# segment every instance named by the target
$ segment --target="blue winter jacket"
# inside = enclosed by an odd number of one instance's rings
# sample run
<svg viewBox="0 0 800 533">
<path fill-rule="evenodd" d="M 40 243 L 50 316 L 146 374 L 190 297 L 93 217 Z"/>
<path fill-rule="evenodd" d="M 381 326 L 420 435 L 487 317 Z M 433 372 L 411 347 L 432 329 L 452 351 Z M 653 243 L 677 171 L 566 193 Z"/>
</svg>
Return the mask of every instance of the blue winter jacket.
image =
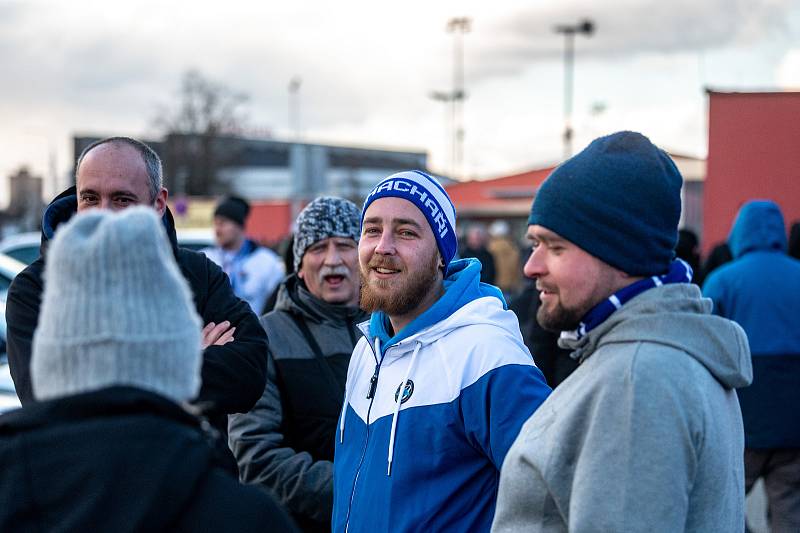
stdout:
<svg viewBox="0 0 800 533">
<path fill-rule="evenodd" d="M 334 468 L 334 493 L 333 532 L 470 531 L 489 531 L 493 519 L 501 465 L 521 426 L 551 392 L 523 342 L 515 314 L 508 310 L 498 288 L 480 283 L 480 262 L 471 258 L 450 263 L 443 297 L 393 337 L 386 330 L 386 316 L 380 312 L 372 314 L 371 321 L 362 325 L 365 335 L 355 348 L 348 372 L 345 402 L 336 441 Z"/>
<path fill-rule="evenodd" d="M 704 283 L 703 293 L 714 301 L 714 313 L 738 322 L 747 334 L 753 359 L 753 384 L 738 390 L 744 422 L 746 448 L 758 449 L 800 447 L 800 417 L 796 415 L 800 400 L 800 328 L 797 321 L 800 316 L 800 262 L 786 255 L 787 243 L 783 217 L 778 206 L 770 201 L 750 201 L 741 208 L 728 240 L 734 260 L 714 271 Z"/>
</svg>

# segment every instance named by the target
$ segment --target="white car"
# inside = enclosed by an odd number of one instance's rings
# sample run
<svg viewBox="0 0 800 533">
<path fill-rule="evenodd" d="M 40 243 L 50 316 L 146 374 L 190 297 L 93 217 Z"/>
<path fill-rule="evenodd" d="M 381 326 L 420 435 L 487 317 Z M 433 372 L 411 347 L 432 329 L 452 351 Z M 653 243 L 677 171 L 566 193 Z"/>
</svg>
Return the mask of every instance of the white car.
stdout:
<svg viewBox="0 0 800 533">
<path fill-rule="evenodd" d="M 185 229 L 181 228 L 176 230 L 178 243 L 180 247 L 198 251 L 204 248 L 215 246 L 215 238 L 213 228 L 195 228 Z"/>
<path fill-rule="evenodd" d="M 4 254 L 13 258 L 27 265 L 38 259 L 41 240 L 41 234 L 38 232 L 26 232 L 9 236 L 0 241 L 0 254 Z"/>
<path fill-rule="evenodd" d="M 16 394 L 15 388 L 9 369 L 6 352 L 6 332 L 5 309 L 5 301 L 0 299 L 0 413 L 5 412 L 20 407 L 20 402 Z"/>
<path fill-rule="evenodd" d="M 0 361 L 0 413 L 15 409 L 21 406 L 21 403 L 16 394 L 13 381 L 11 377 L 9 367 L 6 359 L 3 357 Z"/>
<path fill-rule="evenodd" d="M 11 257 L 26 265 L 30 264 L 39 257 L 41 234 L 37 232 L 26 232 L 7 237 L 0 241 L 0 253 Z M 210 246 L 214 246 L 215 242 L 213 228 L 194 228 L 190 229 L 176 229 L 179 246 L 197 251 Z"/>
<path fill-rule="evenodd" d="M 5 300 L 8 289 L 12 281 L 26 266 L 25 264 L 9 256 L 0 253 L 0 299 L 3 300 L 3 310 L 5 307 Z M 3 319 L 3 326 L 5 326 L 5 322 Z M 6 337 L 3 333 L 3 339 Z"/>
</svg>

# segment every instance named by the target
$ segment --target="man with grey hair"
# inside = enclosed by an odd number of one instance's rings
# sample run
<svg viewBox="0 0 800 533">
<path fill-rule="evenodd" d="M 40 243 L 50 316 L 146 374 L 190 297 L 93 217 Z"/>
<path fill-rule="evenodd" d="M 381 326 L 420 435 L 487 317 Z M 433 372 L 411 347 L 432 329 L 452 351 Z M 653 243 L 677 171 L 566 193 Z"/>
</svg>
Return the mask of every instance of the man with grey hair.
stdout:
<svg viewBox="0 0 800 533">
<path fill-rule="evenodd" d="M 270 339 L 267 384 L 261 399 L 249 413 L 229 418 L 229 443 L 238 461 L 241 480 L 272 489 L 305 531 L 330 531 L 333 494 L 333 467 L 334 437 L 337 420 L 343 402 L 347 368 L 353 348 L 361 335 L 356 325 L 367 317 L 358 307 L 360 285 L 358 271 L 359 211 L 353 203 L 342 198 L 322 197 L 311 202 L 297 217 L 293 246 L 295 273 L 286 278 L 280 287 L 275 309 L 261 318 L 261 322 Z"/>
<path fill-rule="evenodd" d="M 286 514 L 260 489 L 240 485 L 234 473 L 227 468 L 224 443 L 197 417 L 192 415 L 184 403 L 196 396 L 201 380 L 201 323 L 188 285 L 182 277 L 160 219 L 148 207 L 140 206 L 122 211 L 86 210 L 61 226 L 50 247 L 39 324 L 34 335 L 31 374 L 37 403 L 0 416 L 0 481 L 3 503 L 0 513 L 0 531 L 123 531 L 288 532 L 295 531 Z M 120 255 L 119 248 L 136 249 L 137 254 Z M 143 278 L 149 281 L 151 291 L 140 290 Z"/>
<path fill-rule="evenodd" d="M 172 216 L 167 206 L 168 191 L 163 187 L 161 162 L 157 154 L 146 144 L 128 137 L 110 137 L 96 142 L 87 147 L 78 159 L 76 167 L 76 184 L 55 198 L 45 211 L 42 223 L 42 243 L 40 257 L 17 276 L 9 289 L 6 310 L 9 365 L 18 395 L 23 405 L 33 402 L 30 375 L 31 341 L 37 324 L 44 285 L 43 275 L 48 245 L 58 227 L 78 212 L 97 208 L 117 211 L 135 205 L 150 205 L 161 218 L 180 269 L 192 290 L 197 311 L 205 325 L 202 340 L 203 351 L 202 385 L 197 402 L 220 429 L 225 429 L 225 414 L 249 411 L 259 397 L 265 384 L 266 362 L 263 354 L 267 345 L 265 336 L 249 306 L 235 297 L 223 272 L 202 254 L 178 247 Z M 118 254 L 135 254 L 137 250 L 119 248 Z M 147 280 L 141 279 L 142 290 L 148 290 Z"/>
</svg>

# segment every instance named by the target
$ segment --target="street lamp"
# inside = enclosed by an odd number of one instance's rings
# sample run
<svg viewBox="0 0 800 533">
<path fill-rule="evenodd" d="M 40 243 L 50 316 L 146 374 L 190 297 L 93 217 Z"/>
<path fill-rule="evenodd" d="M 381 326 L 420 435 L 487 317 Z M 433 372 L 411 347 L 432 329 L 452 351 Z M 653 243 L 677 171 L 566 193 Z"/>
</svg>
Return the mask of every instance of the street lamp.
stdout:
<svg viewBox="0 0 800 533">
<path fill-rule="evenodd" d="M 451 150 L 451 156 L 449 166 L 449 172 L 450 176 L 455 176 L 455 171 L 454 167 L 455 165 L 454 155 L 455 151 L 454 147 L 455 139 L 454 135 L 451 139 L 450 131 L 454 126 L 450 121 L 451 115 L 448 111 L 447 106 L 453 103 L 453 93 L 449 91 L 431 91 L 428 96 L 435 101 L 440 102 L 445 104 L 444 123 L 445 139 L 443 146 L 446 151 L 449 143 Z"/>
<path fill-rule="evenodd" d="M 564 121 L 565 123 L 563 137 L 564 145 L 564 158 L 567 159 L 572 155 L 572 138 L 573 134 L 572 123 L 573 78 L 574 68 L 574 38 L 576 34 L 582 34 L 589 38 L 594 33 L 595 29 L 595 25 L 590 19 L 586 19 L 576 24 L 571 25 L 565 24 L 555 26 L 554 32 L 563 34 L 565 38 L 564 59 Z"/>
<path fill-rule="evenodd" d="M 454 34 L 453 82 L 452 103 L 453 144 L 452 148 L 453 170 L 453 177 L 459 178 L 462 171 L 464 134 L 463 113 L 463 102 L 466 96 L 464 78 L 464 66 L 463 35 L 471 31 L 471 20 L 467 17 L 458 17 L 448 20 L 447 31 Z"/>
<path fill-rule="evenodd" d="M 295 142 L 301 142 L 300 111 L 299 92 L 302 84 L 302 80 L 299 76 L 295 76 L 290 79 L 288 86 L 288 116 L 289 128 Z"/>
</svg>

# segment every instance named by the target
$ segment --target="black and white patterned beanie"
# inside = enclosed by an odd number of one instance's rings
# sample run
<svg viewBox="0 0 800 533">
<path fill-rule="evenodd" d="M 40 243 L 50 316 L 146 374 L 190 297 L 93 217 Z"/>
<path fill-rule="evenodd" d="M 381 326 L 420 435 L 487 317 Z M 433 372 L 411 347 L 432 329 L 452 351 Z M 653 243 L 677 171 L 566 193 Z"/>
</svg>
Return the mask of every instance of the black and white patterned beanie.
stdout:
<svg viewBox="0 0 800 533">
<path fill-rule="evenodd" d="M 320 240 L 333 237 L 343 237 L 350 238 L 358 242 L 360 234 L 360 214 L 356 205 L 348 200 L 336 197 L 320 197 L 308 204 L 299 214 L 295 223 L 294 241 L 293 248 L 295 273 L 299 270 L 303 256 L 309 247 Z"/>
</svg>

